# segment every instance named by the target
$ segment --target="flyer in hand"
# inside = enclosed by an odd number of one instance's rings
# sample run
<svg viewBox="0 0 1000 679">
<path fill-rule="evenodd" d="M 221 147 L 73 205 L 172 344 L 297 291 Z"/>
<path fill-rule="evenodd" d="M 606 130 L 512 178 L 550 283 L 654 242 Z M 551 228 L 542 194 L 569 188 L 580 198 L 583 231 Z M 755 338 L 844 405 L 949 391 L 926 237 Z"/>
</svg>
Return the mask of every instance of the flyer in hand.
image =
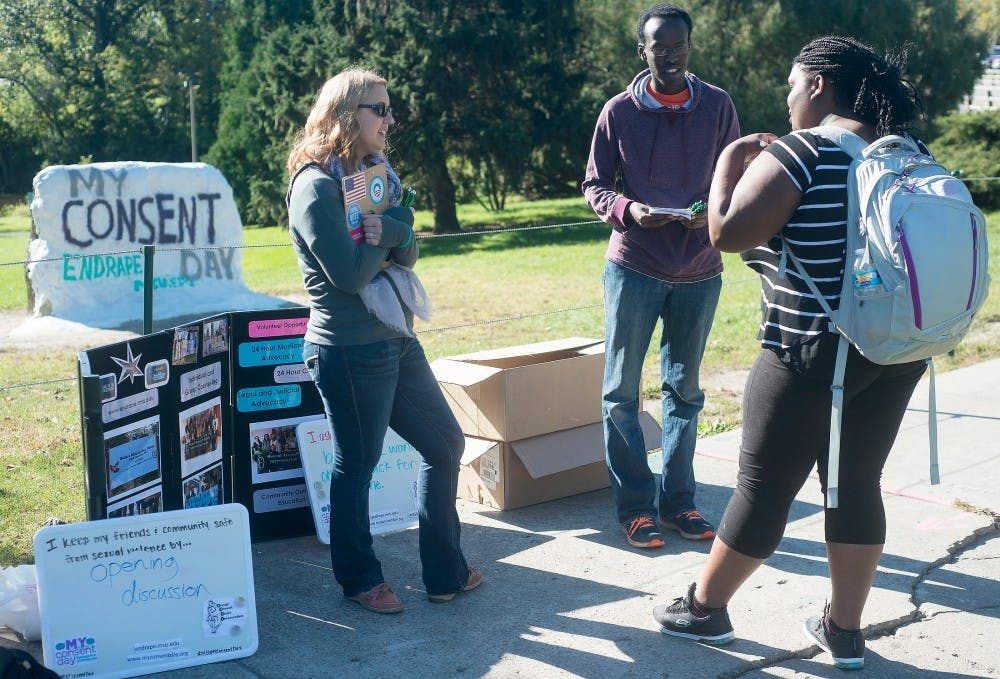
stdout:
<svg viewBox="0 0 1000 679">
<path fill-rule="evenodd" d="M 649 213 L 652 214 L 664 214 L 689 220 L 692 218 L 693 214 L 692 210 L 688 209 L 680 209 L 660 207 L 651 207 Z"/>
<path fill-rule="evenodd" d="M 352 238 L 356 244 L 362 243 L 364 239 L 362 224 L 363 214 L 382 214 L 388 205 L 388 191 L 385 164 L 377 164 L 362 171 L 345 177 L 342 180 L 347 226 Z"/>
<path fill-rule="evenodd" d="M 680 209 L 660 207 L 652 207 L 649 214 L 665 214 L 681 218 L 690 221 L 694 216 L 705 212 L 707 206 L 704 201 L 699 200 L 694 203 L 688 208 L 684 209 Z"/>
</svg>

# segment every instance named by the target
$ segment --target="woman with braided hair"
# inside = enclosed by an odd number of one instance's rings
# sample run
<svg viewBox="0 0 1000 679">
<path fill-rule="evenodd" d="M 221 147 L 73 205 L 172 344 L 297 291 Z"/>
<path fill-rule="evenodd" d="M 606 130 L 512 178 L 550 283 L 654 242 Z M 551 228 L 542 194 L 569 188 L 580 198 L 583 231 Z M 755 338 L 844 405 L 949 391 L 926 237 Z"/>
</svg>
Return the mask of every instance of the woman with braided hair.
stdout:
<svg viewBox="0 0 1000 679">
<path fill-rule="evenodd" d="M 811 41 L 796 55 L 789 75 L 787 103 L 792 132 L 780 138 L 765 132 L 738 138 L 721 153 L 708 200 L 710 238 L 720 250 L 742 253 L 743 261 L 762 277 L 761 350 L 746 383 L 738 479 L 703 571 L 684 596 L 652 612 L 663 633 L 720 645 L 734 639 L 727 606 L 739 588 L 776 549 L 784 531 L 791 505 L 815 464 L 824 494 L 826 490 L 831 406 L 831 379 L 839 340 L 822 308 L 796 270 L 781 267 L 782 235 L 833 309 L 837 308 L 846 258 L 847 174 L 852 158 L 823 134 L 820 125 L 844 128 L 869 142 L 888 134 L 901 134 L 922 112 L 913 87 L 901 77 L 902 55 L 879 56 L 868 46 L 852 38 L 831 36 Z M 881 473 L 911 394 L 925 369 L 924 361 L 887 366 L 873 364 L 852 348 L 847 361 L 841 446 L 840 508 L 825 510 L 825 540 L 831 580 L 831 596 L 823 614 L 806 621 L 806 637 L 832 655 L 838 668 L 859 669 L 864 664 L 861 616 L 885 541 L 885 513 L 880 491 Z"/>
</svg>

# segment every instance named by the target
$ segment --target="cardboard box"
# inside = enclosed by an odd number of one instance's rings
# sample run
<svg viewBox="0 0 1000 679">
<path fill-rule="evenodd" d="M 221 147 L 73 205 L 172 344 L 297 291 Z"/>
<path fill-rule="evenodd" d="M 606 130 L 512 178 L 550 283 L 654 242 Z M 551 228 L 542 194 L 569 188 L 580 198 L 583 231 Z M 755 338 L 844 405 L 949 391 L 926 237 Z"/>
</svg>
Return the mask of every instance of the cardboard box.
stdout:
<svg viewBox="0 0 1000 679">
<path fill-rule="evenodd" d="M 436 378 L 464 433 L 470 436 L 498 441 L 514 441 L 601 421 L 601 386 L 604 364 L 604 347 L 601 339 L 569 338 L 437 359 L 431 365 Z"/>
<path fill-rule="evenodd" d="M 497 441 L 466 437 L 466 447 L 460 471 L 458 497 L 500 509 L 511 509 L 604 488 L 609 486 L 602 423 L 592 424 L 511 442 Z M 642 412 L 639 417 L 648 451 L 661 446 L 660 427 L 650 413 Z"/>
</svg>

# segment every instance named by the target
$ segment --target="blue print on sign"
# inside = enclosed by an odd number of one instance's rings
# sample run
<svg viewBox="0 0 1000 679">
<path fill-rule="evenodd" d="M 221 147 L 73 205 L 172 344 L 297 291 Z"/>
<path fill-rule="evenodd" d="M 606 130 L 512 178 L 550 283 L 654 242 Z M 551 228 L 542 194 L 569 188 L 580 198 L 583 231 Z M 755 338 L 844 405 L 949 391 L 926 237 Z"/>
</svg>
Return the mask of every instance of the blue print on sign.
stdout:
<svg viewBox="0 0 1000 679">
<path fill-rule="evenodd" d="M 270 386 L 242 389 L 237 394 L 237 409 L 241 412 L 247 412 L 298 407 L 301 403 L 301 388 L 297 385 L 281 385 L 279 386 Z"/>
<path fill-rule="evenodd" d="M 300 363 L 302 359 L 303 338 L 291 338 L 274 340 L 243 343 L 239 345 L 239 363 L 241 367 Z"/>
</svg>

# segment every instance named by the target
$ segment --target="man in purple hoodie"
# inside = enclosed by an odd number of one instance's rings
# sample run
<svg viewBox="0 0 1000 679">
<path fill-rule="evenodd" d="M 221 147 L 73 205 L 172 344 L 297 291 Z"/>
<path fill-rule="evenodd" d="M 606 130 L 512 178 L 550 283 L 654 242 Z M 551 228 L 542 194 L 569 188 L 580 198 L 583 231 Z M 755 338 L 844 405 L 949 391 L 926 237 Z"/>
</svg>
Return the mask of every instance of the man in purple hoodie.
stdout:
<svg viewBox="0 0 1000 679">
<path fill-rule="evenodd" d="M 736 111 L 729 94 L 687 72 L 692 22 L 689 14 L 673 4 L 657 4 L 642 12 L 637 23 L 638 55 L 649 67 L 637 75 L 627 90 L 607 101 L 597 122 L 583 187 L 585 198 L 600 218 L 612 227 L 603 279 L 606 323 L 606 361 L 603 388 L 603 415 L 608 467 L 620 522 L 631 546 L 651 548 L 664 545 L 657 522 L 691 540 L 713 538 L 715 529 L 696 509 L 693 463 L 698 415 L 705 403 L 698 372 L 721 290 L 722 257 L 710 244 L 704 211 L 688 217 L 665 213 L 658 208 L 685 209 L 707 199 L 715 162 L 726 145 L 741 136 Z M 660 355 L 662 399 L 662 474 L 658 496 L 639 421 L 642 364 L 658 319 L 662 320 Z"/>
</svg>

